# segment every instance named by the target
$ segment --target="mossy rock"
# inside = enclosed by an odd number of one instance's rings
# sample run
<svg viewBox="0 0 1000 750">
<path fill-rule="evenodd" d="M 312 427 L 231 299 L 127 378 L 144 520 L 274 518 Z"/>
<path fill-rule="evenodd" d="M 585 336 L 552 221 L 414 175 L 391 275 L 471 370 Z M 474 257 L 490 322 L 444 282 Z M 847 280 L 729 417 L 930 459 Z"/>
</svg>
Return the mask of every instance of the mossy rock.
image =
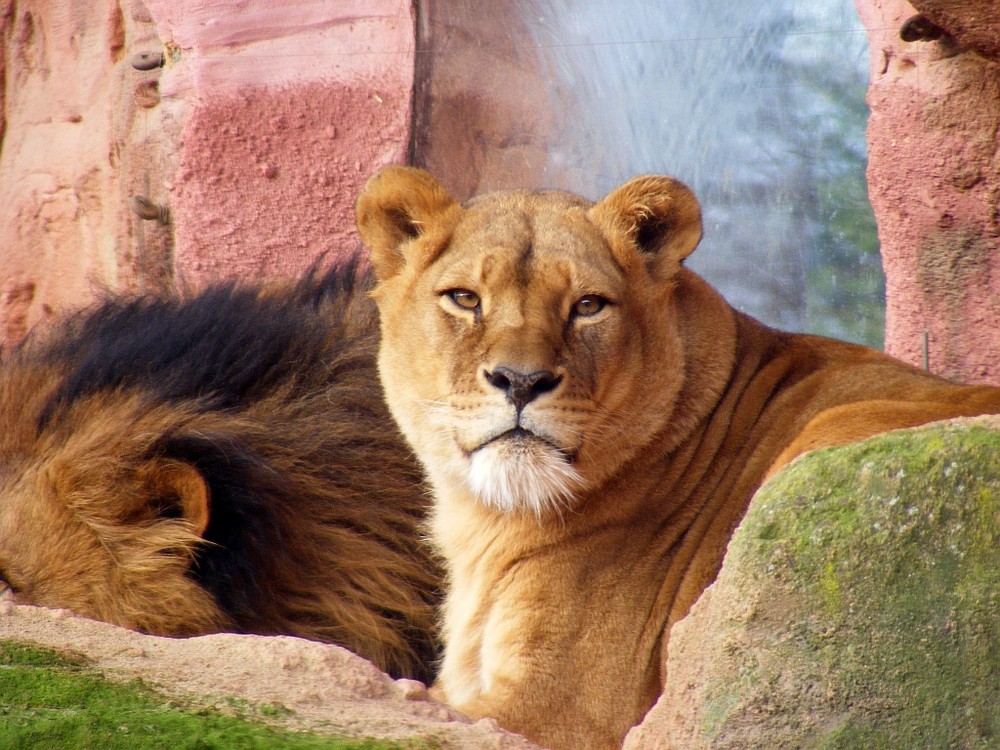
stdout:
<svg viewBox="0 0 1000 750">
<path fill-rule="evenodd" d="M 689 702 L 697 694 L 690 726 L 674 735 L 687 738 L 675 748 L 891 749 L 1000 748 L 1000 432 L 974 423 L 944 423 L 916 430 L 896 432 L 850 446 L 819 451 L 795 462 L 760 491 L 731 543 L 722 572 L 706 599 L 676 631 L 679 657 L 701 659 L 680 699 Z M 667 671 L 675 679 L 685 668 Z"/>
</svg>

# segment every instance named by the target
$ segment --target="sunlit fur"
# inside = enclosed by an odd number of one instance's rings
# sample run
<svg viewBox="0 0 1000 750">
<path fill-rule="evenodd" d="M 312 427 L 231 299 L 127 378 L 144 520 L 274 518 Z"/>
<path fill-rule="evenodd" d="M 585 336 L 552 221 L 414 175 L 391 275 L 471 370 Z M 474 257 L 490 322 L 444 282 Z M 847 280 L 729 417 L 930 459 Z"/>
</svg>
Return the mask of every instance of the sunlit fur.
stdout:
<svg viewBox="0 0 1000 750">
<path fill-rule="evenodd" d="M 563 509 L 572 504 L 572 498 L 583 485 L 582 478 L 559 452 L 537 440 L 505 440 L 493 442 L 477 450 L 472 455 L 467 469 L 469 487 L 483 503 L 505 513 L 529 511 L 539 518 L 561 515 Z"/>
<path fill-rule="evenodd" d="M 390 410 L 420 459 L 435 493 L 430 533 L 448 568 L 442 632 L 446 648 L 437 685 L 445 698 L 471 717 L 490 716 L 552 750 L 608 750 L 619 748 L 628 729 L 643 718 L 661 690 L 670 629 L 713 581 L 732 533 L 764 478 L 805 450 L 857 440 L 885 430 L 947 417 L 1000 411 L 1000 389 L 954 385 L 861 346 L 773 330 L 735 310 L 683 263 L 701 237 L 700 207 L 691 191 L 672 177 L 637 176 L 595 203 L 558 191 L 501 190 L 458 204 L 428 172 L 391 166 L 370 179 L 357 204 L 357 222 L 379 280 L 374 292 L 383 331 L 378 366 Z M 515 397 L 497 373 L 546 373 L 545 388 Z M 464 292 L 457 305 L 449 291 Z"/>
<path fill-rule="evenodd" d="M 83 615 L 154 634 L 176 636 L 226 631 L 292 635 L 344 645 L 396 675 L 431 680 L 436 662 L 436 606 L 440 581 L 439 567 L 422 542 L 427 497 L 418 467 L 384 407 L 375 367 L 377 332 L 369 284 L 353 264 L 291 283 L 217 285 L 187 298 L 110 299 L 32 337 L 0 361 L 0 580 L 9 583 L 18 602 L 73 609 Z"/>
</svg>

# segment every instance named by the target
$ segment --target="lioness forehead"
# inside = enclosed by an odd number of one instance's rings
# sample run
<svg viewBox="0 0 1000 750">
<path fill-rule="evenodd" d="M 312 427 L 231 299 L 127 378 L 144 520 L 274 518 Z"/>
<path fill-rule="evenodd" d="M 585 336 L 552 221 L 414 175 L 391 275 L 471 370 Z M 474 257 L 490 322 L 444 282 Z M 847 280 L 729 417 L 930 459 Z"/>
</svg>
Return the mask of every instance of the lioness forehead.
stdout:
<svg viewBox="0 0 1000 750">
<path fill-rule="evenodd" d="M 578 195 L 564 191 L 551 189 L 537 190 L 515 189 L 513 190 L 498 190 L 472 197 L 463 204 L 463 209 L 472 210 L 482 207 L 492 206 L 491 210 L 509 210 L 513 207 L 522 206 L 530 206 L 536 209 L 545 207 L 555 210 L 564 210 L 572 207 L 587 209 L 593 203 Z"/>
<path fill-rule="evenodd" d="M 608 282 L 620 279 L 621 273 L 602 234 L 587 217 L 587 211 L 592 204 L 578 196 L 558 191 L 500 191 L 477 197 L 466 203 L 462 217 L 442 258 L 445 264 L 472 272 L 475 276 L 484 277 L 503 268 L 503 275 L 524 274 L 541 266 L 550 272 L 571 276 L 586 270 L 588 276 L 597 275 Z"/>
</svg>

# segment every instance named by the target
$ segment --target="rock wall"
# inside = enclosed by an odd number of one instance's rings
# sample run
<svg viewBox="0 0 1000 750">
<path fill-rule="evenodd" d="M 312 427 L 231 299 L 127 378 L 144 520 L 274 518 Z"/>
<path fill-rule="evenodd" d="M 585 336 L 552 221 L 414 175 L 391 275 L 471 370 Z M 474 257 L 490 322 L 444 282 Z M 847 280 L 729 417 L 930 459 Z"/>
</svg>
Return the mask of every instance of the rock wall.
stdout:
<svg viewBox="0 0 1000 750">
<path fill-rule="evenodd" d="M 126 38 L 143 38 L 150 27 L 107 0 L 90 3 L 8 0 L 0 4 L 0 101 L 3 105 L 0 124 L 0 341 L 17 340 L 31 324 L 48 316 L 64 301 L 88 297 L 92 283 L 116 285 L 120 269 L 133 266 L 132 246 L 124 240 L 129 231 L 123 219 L 129 213 L 122 203 L 125 176 L 133 151 L 134 125 L 144 115 L 133 94 L 134 79 L 127 58 Z"/>
<path fill-rule="evenodd" d="M 931 370 L 947 377 L 970 382 L 1000 382 L 1000 153 L 996 146 L 1000 122 L 1000 64 L 997 53 L 1000 30 L 1000 6 L 995 2 L 943 2 L 939 0 L 856 0 L 859 13 L 869 31 L 871 62 L 868 181 L 870 198 L 876 215 L 887 282 L 886 351 L 921 367 L 926 359 Z"/>
<path fill-rule="evenodd" d="M 453 195 L 462 200 L 488 190 L 524 187 L 549 187 L 560 181 L 549 174 L 549 146 L 558 138 L 556 122 L 549 100 L 550 82 L 532 38 L 520 19 L 527 12 L 523 0 L 495 0 L 487 4 L 476 0 L 420 0 L 418 26 L 419 47 L 415 86 L 414 163 L 433 172 Z"/>
<path fill-rule="evenodd" d="M 0 0 L 0 343 L 17 341 L 31 325 L 90 298 L 96 289 L 141 290 L 200 284 L 210 278 L 298 272 L 323 255 L 351 252 L 360 247 L 353 230 L 353 201 L 365 178 L 381 164 L 404 161 L 409 143 L 414 44 L 413 12 L 409 0 L 297 0 L 280 4 L 261 0 L 185 1 L 98 0 L 84 4 L 59 0 Z"/>
<path fill-rule="evenodd" d="M 812 453 L 797 461 L 761 489 L 733 539 L 719 577 L 672 634 L 664 695 L 626 742 L 626 750 L 772 750 L 776 748 L 822 748 L 826 749 L 943 747 L 996 748 L 1000 723 L 1000 630 L 997 626 L 1000 592 L 1000 417 L 985 417 L 896 432 L 853 445 Z"/>
<path fill-rule="evenodd" d="M 381 164 L 408 160 L 429 167 L 459 198 L 499 186 L 552 184 L 547 148 L 558 135 L 544 69 L 513 0 L 491 3 L 391 0 L 296 0 L 282 4 L 260 0 L 147 0 L 97 0 L 85 4 L 57 0 L 0 0 L 0 342 L 17 341 L 32 324 L 89 297 L 96 286 L 128 290 L 171 288 L 179 277 L 194 285 L 215 277 L 297 272 L 323 254 L 354 251 L 352 200 L 364 178 Z M 1000 68 L 996 4 L 967 0 L 856 0 L 871 41 L 870 195 L 878 218 L 887 279 L 887 351 L 920 366 L 959 380 L 1000 382 L 1000 157 L 993 144 L 1000 125 Z M 165 65 L 139 70 L 131 63 L 142 54 Z M 411 139 L 411 89 L 417 115 Z"/>
<path fill-rule="evenodd" d="M 175 110 L 177 172 L 168 186 L 176 229 L 175 263 L 179 273 L 196 282 L 224 276 L 241 277 L 302 270 L 324 252 L 340 254 L 358 249 L 353 217 L 354 200 L 365 179 L 382 164 L 405 161 L 409 141 L 410 103 L 413 74 L 414 30 L 409 0 L 302 0 L 280 3 L 258 0 L 216 3 L 146 0 L 172 61 L 159 82 L 165 106 Z"/>
</svg>

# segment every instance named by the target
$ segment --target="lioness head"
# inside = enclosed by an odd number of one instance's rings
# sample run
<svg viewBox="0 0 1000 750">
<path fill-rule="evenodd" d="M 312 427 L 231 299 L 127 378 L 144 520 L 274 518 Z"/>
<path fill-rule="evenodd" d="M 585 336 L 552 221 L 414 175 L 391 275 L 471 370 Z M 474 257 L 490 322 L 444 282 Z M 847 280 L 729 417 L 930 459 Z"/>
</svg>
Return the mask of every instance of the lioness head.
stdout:
<svg viewBox="0 0 1000 750">
<path fill-rule="evenodd" d="M 556 190 L 494 192 L 459 205 L 426 171 L 391 166 L 370 179 L 359 199 L 356 217 L 379 281 L 374 293 L 381 314 L 382 342 L 379 366 L 391 410 L 438 488 L 469 493 L 490 509 L 546 515 L 574 506 L 589 489 L 597 487 L 662 430 L 674 411 L 685 377 L 685 351 L 672 297 L 683 261 L 701 239 L 699 204 L 689 189 L 669 176 L 636 177 L 595 204 Z"/>
</svg>

